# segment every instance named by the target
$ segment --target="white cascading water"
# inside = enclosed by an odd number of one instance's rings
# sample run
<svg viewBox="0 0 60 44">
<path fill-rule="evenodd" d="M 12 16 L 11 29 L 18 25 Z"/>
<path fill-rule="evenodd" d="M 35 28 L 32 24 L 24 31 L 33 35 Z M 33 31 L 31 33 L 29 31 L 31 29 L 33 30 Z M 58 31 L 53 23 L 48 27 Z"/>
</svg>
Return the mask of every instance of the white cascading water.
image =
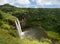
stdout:
<svg viewBox="0 0 60 44">
<path fill-rule="evenodd" d="M 24 32 L 22 32 L 21 26 L 19 21 L 18 18 L 15 22 L 19 35 L 19 37 L 23 38 L 24 34 Z"/>
</svg>

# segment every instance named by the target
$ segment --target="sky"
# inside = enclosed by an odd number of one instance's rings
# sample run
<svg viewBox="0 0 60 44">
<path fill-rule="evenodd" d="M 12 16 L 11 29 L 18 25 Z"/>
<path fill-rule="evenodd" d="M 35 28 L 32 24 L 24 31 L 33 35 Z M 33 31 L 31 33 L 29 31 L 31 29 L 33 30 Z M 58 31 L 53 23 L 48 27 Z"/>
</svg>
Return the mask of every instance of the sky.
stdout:
<svg viewBox="0 0 60 44">
<path fill-rule="evenodd" d="M 24 8 L 60 8 L 60 0 L 0 0 L 0 5 L 9 4 L 17 7 Z"/>
</svg>

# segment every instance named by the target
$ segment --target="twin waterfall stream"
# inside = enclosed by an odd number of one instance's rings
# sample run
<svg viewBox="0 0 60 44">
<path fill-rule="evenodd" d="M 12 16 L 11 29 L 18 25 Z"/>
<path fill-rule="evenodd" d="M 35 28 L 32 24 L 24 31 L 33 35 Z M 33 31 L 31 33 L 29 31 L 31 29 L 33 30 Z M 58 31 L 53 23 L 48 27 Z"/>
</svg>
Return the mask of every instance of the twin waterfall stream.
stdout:
<svg viewBox="0 0 60 44">
<path fill-rule="evenodd" d="M 15 22 L 17 30 L 18 30 L 19 36 L 21 38 L 23 38 L 24 34 L 24 32 L 22 32 L 21 26 L 19 21 L 18 18 Z"/>
</svg>

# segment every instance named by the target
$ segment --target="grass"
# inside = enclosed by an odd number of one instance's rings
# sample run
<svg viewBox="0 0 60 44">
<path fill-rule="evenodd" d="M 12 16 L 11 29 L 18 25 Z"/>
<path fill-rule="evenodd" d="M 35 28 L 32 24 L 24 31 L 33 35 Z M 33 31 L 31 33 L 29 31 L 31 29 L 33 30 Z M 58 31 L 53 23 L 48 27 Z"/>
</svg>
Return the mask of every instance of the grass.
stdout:
<svg viewBox="0 0 60 44">
<path fill-rule="evenodd" d="M 45 41 L 45 38 L 42 42 L 42 39 L 40 42 L 36 40 L 31 40 L 25 39 L 21 39 L 17 37 L 15 39 L 13 36 L 9 35 L 9 31 L 1 29 L 0 30 L 0 44 L 50 44 L 50 41 L 46 39 Z"/>
<path fill-rule="evenodd" d="M 40 41 L 34 40 L 22 39 L 23 40 L 19 40 L 21 44 L 51 44 L 51 41 L 47 39 L 43 39 Z M 42 42 L 42 40 L 43 40 L 43 41 Z"/>
<path fill-rule="evenodd" d="M 54 38 L 55 39 L 59 39 L 60 41 L 60 34 L 56 32 L 51 31 L 47 31 L 48 36 Z"/>
<path fill-rule="evenodd" d="M 18 44 L 18 43 L 13 36 L 9 35 L 8 31 L 6 30 L 0 29 L 0 44 Z"/>
</svg>

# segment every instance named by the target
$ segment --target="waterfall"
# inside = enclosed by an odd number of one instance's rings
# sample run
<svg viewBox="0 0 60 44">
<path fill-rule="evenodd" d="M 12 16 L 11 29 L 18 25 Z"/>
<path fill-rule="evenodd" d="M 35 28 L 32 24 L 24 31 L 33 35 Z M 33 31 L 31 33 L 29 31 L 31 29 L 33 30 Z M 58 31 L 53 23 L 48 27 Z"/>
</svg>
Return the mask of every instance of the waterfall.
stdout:
<svg viewBox="0 0 60 44">
<path fill-rule="evenodd" d="M 23 38 L 24 32 L 22 32 L 21 26 L 19 20 L 17 20 L 19 19 L 15 20 L 16 27 L 18 31 L 19 35 L 19 37 Z"/>
<path fill-rule="evenodd" d="M 16 27 L 18 31 L 19 35 L 19 36 L 22 40 L 23 38 L 32 39 L 32 40 L 35 39 L 39 40 L 43 37 L 47 36 L 47 35 L 43 29 L 41 27 L 41 29 L 37 27 L 34 27 L 26 28 L 26 30 L 22 32 L 21 26 L 19 20 L 17 20 L 19 19 L 15 20 Z"/>
<path fill-rule="evenodd" d="M 19 20 L 17 20 L 19 19 L 15 20 L 16 27 L 18 31 L 19 35 L 19 36 L 22 40 L 24 38 L 33 39 L 37 38 L 34 36 L 37 35 L 36 30 L 38 29 L 32 28 L 30 28 L 22 32 L 21 26 Z M 37 31 L 37 32 L 38 32 L 39 31 Z"/>
</svg>

